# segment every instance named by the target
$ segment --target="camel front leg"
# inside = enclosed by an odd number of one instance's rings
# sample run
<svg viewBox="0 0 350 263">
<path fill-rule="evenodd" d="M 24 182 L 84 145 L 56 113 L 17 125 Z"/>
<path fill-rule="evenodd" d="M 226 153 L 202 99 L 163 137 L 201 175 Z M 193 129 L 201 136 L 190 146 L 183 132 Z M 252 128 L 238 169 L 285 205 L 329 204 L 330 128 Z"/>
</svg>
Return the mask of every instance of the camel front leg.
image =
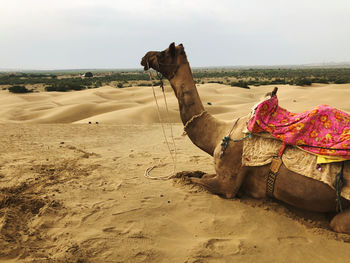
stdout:
<svg viewBox="0 0 350 263">
<path fill-rule="evenodd" d="M 193 184 L 198 185 L 204 188 L 210 192 L 216 194 L 223 195 L 219 180 L 218 179 L 216 174 L 205 174 L 204 176 L 200 178 L 192 177 L 190 179 Z"/>
<path fill-rule="evenodd" d="M 221 176 L 217 174 L 207 174 L 203 175 L 201 178 L 190 178 L 193 183 L 201 186 L 212 193 L 216 194 L 221 195 L 229 199 L 234 198 L 237 194 L 243 182 L 245 177 L 245 174 L 242 169 L 235 177 L 235 175 L 225 176 Z"/>
<path fill-rule="evenodd" d="M 330 227 L 336 232 L 342 233 L 346 233 L 350 234 L 350 208 L 347 208 L 342 212 L 338 214 L 332 219 L 330 223 Z"/>
</svg>

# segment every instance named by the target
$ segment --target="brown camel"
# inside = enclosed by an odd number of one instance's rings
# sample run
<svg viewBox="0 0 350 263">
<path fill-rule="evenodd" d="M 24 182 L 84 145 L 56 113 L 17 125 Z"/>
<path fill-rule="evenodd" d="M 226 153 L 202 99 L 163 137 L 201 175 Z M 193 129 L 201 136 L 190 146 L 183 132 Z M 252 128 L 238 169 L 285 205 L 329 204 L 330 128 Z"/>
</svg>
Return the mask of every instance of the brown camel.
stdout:
<svg viewBox="0 0 350 263">
<path fill-rule="evenodd" d="M 182 44 L 176 46 L 172 42 L 168 48 L 161 52 L 149 51 L 142 59 L 141 64 L 145 70 L 152 68 L 168 79 L 178 100 L 181 118 L 187 133 L 192 142 L 201 149 L 214 157 L 214 163 L 216 174 L 211 175 L 206 174 L 199 178 L 191 177 L 192 182 L 202 186 L 211 192 L 229 198 L 233 198 L 239 194 L 246 194 L 255 198 L 266 198 L 266 176 L 269 171 L 269 165 L 257 167 L 243 167 L 241 158 L 243 145 L 242 141 L 230 141 L 224 155 L 219 158 L 222 149 L 221 144 L 223 137 L 227 135 L 232 128 L 232 124 L 215 118 L 205 111 L 198 94 L 189 63 Z M 310 211 L 334 213 L 336 209 L 335 192 L 331 187 L 324 183 L 290 171 L 282 164 L 275 182 L 273 196 L 277 199 L 296 207 Z M 342 198 L 343 211 L 334 216 L 330 223 L 330 227 L 337 232 L 350 233 L 350 202 Z M 236 120 L 236 124 L 231 135 L 231 139 L 239 139 L 243 137 L 242 131 L 246 124 L 248 116 Z"/>
</svg>

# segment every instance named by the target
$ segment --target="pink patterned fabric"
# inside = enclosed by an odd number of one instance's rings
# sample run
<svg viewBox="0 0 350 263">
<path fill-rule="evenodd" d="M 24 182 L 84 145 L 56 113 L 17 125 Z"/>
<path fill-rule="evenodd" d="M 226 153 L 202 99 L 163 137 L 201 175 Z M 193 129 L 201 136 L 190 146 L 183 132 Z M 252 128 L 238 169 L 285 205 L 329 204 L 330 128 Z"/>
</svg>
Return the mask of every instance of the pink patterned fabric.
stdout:
<svg viewBox="0 0 350 263">
<path fill-rule="evenodd" d="M 334 156 L 350 159 L 350 115 L 335 108 L 325 105 L 320 105 L 311 110 L 301 113 L 292 113 L 278 106 L 278 100 L 276 95 L 271 98 L 261 103 L 256 107 L 254 116 L 249 121 L 247 127 L 250 132 L 257 133 L 265 131 L 289 145 L 296 145 L 309 152 L 321 155 Z"/>
</svg>

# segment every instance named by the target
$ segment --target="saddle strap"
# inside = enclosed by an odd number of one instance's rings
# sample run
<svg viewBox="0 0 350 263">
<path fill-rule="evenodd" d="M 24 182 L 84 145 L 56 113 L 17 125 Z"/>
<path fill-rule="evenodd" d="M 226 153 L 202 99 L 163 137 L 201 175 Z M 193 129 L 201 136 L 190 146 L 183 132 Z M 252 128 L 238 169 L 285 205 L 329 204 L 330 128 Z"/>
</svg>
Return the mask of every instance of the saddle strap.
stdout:
<svg viewBox="0 0 350 263">
<path fill-rule="evenodd" d="M 341 169 L 339 172 L 335 177 L 333 185 L 335 187 L 336 193 L 336 211 L 339 212 L 343 212 L 342 204 L 341 199 L 341 192 L 342 188 L 344 185 L 345 184 L 343 176 L 344 171 L 344 167 L 345 161 L 343 161 L 341 165 Z"/>
<path fill-rule="evenodd" d="M 273 197 L 275 183 L 277 176 L 279 170 L 282 164 L 282 158 L 281 158 L 287 145 L 284 143 L 283 143 L 279 150 L 278 155 L 279 156 L 273 157 L 267 177 L 266 184 L 266 192 L 267 196 L 272 197 Z"/>
<path fill-rule="evenodd" d="M 266 185 L 266 192 L 267 196 L 272 197 L 273 197 L 274 187 L 278 172 L 280 167 L 282 163 L 282 159 L 279 157 L 274 157 L 272 160 L 267 178 Z"/>
</svg>

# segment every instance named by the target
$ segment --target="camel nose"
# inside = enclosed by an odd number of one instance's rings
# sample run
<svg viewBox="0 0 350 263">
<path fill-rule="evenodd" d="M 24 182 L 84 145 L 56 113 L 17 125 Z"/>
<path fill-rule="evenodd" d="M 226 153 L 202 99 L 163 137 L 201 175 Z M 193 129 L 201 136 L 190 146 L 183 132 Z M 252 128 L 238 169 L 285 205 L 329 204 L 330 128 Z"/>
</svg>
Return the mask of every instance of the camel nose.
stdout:
<svg viewBox="0 0 350 263">
<path fill-rule="evenodd" d="M 145 55 L 141 60 L 141 65 L 144 66 L 146 65 Z"/>
<path fill-rule="evenodd" d="M 144 68 L 144 70 L 148 70 L 149 68 L 149 66 L 147 62 L 146 56 L 144 56 L 141 61 L 141 64 Z"/>
<path fill-rule="evenodd" d="M 144 66 L 144 69 L 147 70 L 152 67 L 153 69 L 155 63 L 154 63 L 157 59 L 157 57 L 160 52 L 156 51 L 148 51 L 144 57 L 143 57 L 141 61 L 141 65 Z"/>
</svg>

